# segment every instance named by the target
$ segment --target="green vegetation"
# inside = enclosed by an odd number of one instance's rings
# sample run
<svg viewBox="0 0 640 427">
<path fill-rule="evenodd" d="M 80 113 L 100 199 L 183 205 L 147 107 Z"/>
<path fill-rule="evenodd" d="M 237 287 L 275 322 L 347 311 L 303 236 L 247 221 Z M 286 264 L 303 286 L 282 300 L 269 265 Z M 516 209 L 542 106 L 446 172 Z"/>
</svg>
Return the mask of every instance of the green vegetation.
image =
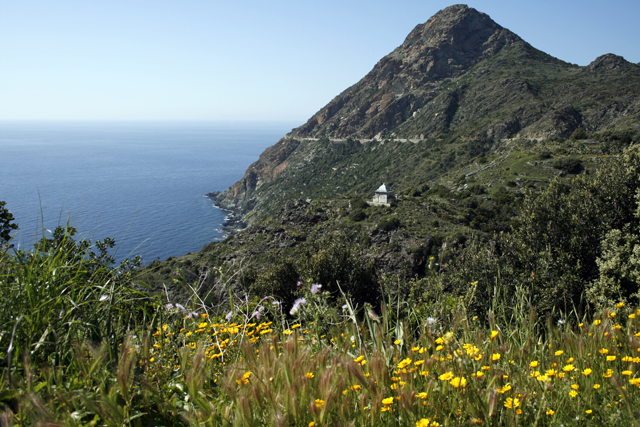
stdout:
<svg viewBox="0 0 640 427">
<path fill-rule="evenodd" d="M 0 286 L 4 289 L 0 309 L 0 401 L 3 422 L 8 425 L 300 425 L 549 425 L 572 424 L 635 425 L 638 416 L 640 345 L 640 274 L 640 148 L 635 145 L 599 164 L 583 155 L 586 172 L 569 176 L 558 175 L 542 188 L 525 186 L 518 178 L 532 176 L 536 162 L 548 162 L 552 171 L 553 149 L 504 153 L 502 173 L 518 171 L 501 185 L 488 185 L 459 176 L 453 189 L 442 184 L 407 187 L 394 206 L 369 206 L 362 197 L 288 202 L 278 214 L 222 242 L 210 243 L 200 252 L 141 267 L 137 258 L 115 266 L 109 252 L 114 240 L 95 242 L 76 240 L 73 227 L 60 227 L 40 240 L 30 252 L 3 249 L 0 259 Z M 4 229 L 16 228 L 5 213 Z"/>
</svg>

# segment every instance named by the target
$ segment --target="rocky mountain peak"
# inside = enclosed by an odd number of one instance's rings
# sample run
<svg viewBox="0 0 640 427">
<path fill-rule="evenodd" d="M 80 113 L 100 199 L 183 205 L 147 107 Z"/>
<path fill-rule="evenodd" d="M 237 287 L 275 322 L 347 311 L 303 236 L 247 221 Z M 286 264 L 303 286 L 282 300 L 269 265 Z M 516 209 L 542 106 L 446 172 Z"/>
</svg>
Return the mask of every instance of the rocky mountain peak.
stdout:
<svg viewBox="0 0 640 427">
<path fill-rule="evenodd" d="M 587 66 L 586 70 L 590 72 L 594 72 L 608 70 L 614 70 L 619 69 L 630 63 L 621 56 L 609 53 L 598 57 L 592 62 Z"/>
<path fill-rule="evenodd" d="M 373 137 L 394 128 L 409 118 L 412 114 L 437 96 L 445 79 L 458 77 L 478 62 L 497 53 L 505 46 L 522 41 L 518 36 L 494 22 L 489 16 L 465 5 L 455 5 L 440 11 L 425 23 L 419 25 L 409 34 L 404 43 L 379 61 L 367 76 L 337 97 L 315 115 L 304 125 L 293 132 L 292 136 L 315 137 L 322 135 L 341 138 L 352 136 L 359 137 Z"/>
</svg>

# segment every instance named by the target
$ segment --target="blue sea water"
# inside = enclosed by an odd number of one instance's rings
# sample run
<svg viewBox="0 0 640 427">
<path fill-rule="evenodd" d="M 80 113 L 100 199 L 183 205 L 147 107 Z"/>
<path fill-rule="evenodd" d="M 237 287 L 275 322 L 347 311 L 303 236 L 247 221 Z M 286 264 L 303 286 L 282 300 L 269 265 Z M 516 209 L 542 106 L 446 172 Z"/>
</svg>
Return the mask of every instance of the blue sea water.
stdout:
<svg viewBox="0 0 640 427">
<path fill-rule="evenodd" d="M 133 255 L 141 255 L 145 263 L 157 258 L 161 260 L 198 251 L 206 244 L 224 237 L 221 228 L 227 213 L 218 209 L 203 195 L 210 192 L 224 190 L 242 177 L 246 169 L 267 147 L 272 145 L 294 127 L 296 123 L 198 122 L 0 122 L 0 200 L 4 200 L 20 228 L 12 241 L 16 247 L 29 249 L 35 241 L 59 225 L 69 224 L 76 228 L 80 237 L 91 239 L 115 238 L 117 246 L 115 254 L 117 262 Z"/>
</svg>

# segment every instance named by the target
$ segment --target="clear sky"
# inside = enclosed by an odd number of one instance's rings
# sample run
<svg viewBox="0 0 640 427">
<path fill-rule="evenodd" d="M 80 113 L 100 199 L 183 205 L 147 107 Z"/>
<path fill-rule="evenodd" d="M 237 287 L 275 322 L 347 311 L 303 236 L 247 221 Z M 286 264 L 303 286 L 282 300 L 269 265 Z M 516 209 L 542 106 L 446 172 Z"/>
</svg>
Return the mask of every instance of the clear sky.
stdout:
<svg viewBox="0 0 640 427">
<path fill-rule="evenodd" d="M 410 30 L 453 2 L 434 0 L 185 0 L 3 0 L 0 4 L 0 120 L 278 120 L 303 122 L 345 89 L 357 82 L 385 55 L 402 43 Z M 635 63 L 640 63 L 640 0 L 600 1 L 549 0 L 529 1 L 507 0 L 479 0 L 466 2 L 536 47 L 560 59 L 585 66 L 601 54 L 616 53 Z"/>
</svg>

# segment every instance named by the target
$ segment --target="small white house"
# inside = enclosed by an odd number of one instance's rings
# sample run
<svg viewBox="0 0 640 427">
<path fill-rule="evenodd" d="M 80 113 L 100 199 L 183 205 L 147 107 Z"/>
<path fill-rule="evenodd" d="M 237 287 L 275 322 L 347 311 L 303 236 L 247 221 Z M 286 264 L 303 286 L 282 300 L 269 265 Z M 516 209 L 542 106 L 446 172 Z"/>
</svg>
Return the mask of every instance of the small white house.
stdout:
<svg viewBox="0 0 640 427">
<path fill-rule="evenodd" d="M 373 200 L 373 204 L 390 204 L 396 200 L 394 192 L 387 185 L 383 183 L 375 192 Z"/>
</svg>

